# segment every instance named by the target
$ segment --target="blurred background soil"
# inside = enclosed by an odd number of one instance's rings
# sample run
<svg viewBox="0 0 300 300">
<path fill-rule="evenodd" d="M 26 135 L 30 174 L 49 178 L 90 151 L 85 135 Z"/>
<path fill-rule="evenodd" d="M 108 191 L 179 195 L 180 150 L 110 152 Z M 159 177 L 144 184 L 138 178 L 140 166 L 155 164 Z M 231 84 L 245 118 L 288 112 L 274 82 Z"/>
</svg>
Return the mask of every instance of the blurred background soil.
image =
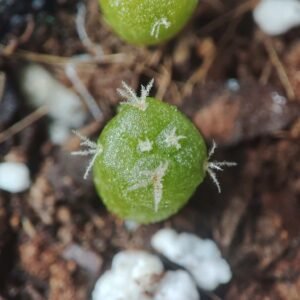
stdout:
<svg viewBox="0 0 300 300">
<path fill-rule="evenodd" d="M 295 29 L 282 36 L 272 38 L 263 34 L 253 22 L 252 10 L 257 1 L 245 0 L 203 0 L 188 26 L 176 38 L 162 45 L 148 48 L 130 46 L 118 39 L 106 26 L 100 16 L 97 1 L 86 0 L 86 30 L 92 43 L 79 38 L 76 24 L 79 0 L 43 0 L 35 1 L 3 0 L 0 7 L 0 160 L 11 158 L 26 163 L 30 168 L 33 183 L 28 192 L 18 194 L 0 193 L 0 299 L 65 299 L 88 299 L 96 279 L 110 265 L 112 256 L 122 249 L 150 249 L 150 237 L 158 228 L 171 225 L 175 230 L 193 232 L 199 236 L 213 238 L 218 244 L 232 268 L 234 276 L 231 282 L 212 293 L 201 292 L 202 299 L 273 299 L 300 299 L 300 40 L 300 28 Z M 214 139 L 219 146 L 216 156 L 218 160 L 236 161 L 239 165 L 220 174 L 220 181 L 223 191 L 221 196 L 208 178 L 199 188 L 187 206 L 175 216 L 162 223 L 140 227 L 134 232 L 128 231 L 123 222 L 107 212 L 94 190 L 91 177 L 84 181 L 82 177 L 87 160 L 71 156 L 70 152 L 78 148 L 78 138 L 70 138 L 61 146 L 53 146 L 48 135 L 48 119 L 44 112 L 30 108 L 20 90 L 20 69 L 31 62 L 42 64 L 57 80 L 77 92 L 77 88 L 67 76 L 65 70 L 67 64 L 73 61 L 78 75 L 103 112 L 102 120 L 96 119 L 88 109 L 89 117 L 81 131 L 92 139 L 96 139 L 104 125 L 116 112 L 117 105 L 121 100 L 116 91 L 122 80 L 136 88 L 155 77 L 155 86 L 151 94 L 173 104 L 190 117 L 203 134 L 209 145 Z M 83 54 L 89 54 L 89 60 L 75 59 Z"/>
</svg>

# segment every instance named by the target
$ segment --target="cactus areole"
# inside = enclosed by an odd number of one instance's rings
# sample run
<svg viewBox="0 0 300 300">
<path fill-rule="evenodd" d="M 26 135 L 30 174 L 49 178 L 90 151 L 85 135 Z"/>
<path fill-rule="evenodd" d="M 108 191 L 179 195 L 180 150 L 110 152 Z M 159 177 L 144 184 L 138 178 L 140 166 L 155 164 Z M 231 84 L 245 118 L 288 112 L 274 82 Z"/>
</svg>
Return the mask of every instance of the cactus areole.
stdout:
<svg viewBox="0 0 300 300">
<path fill-rule="evenodd" d="M 101 10 L 106 21 L 121 38 L 130 43 L 140 45 L 149 45 L 156 44 L 169 39 L 182 29 L 192 14 L 197 4 L 198 0 L 169 0 L 165 1 L 159 0 L 99 0 Z"/>
<path fill-rule="evenodd" d="M 213 153 L 214 147 L 208 155 L 204 140 L 192 122 L 188 119 L 175 107 L 154 98 L 147 97 L 154 81 L 151 81 L 146 87 L 142 86 L 141 95 L 137 96 L 130 87 L 123 83 L 123 89 L 118 89 L 119 94 L 127 101 L 122 103 L 118 114 L 105 126 L 96 144 L 77 133 L 82 141 L 81 145 L 88 149 L 72 153 L 79 155 L 93 155 L 88 166 L 84 177 L 87 177 L 89 170 L 93 168 L 93 177 L 97 191 L 108 209 L 115 214 L 124 219 L 135 221 L 139 223 L 151 223 L 163 220 L 176 213 L 188 200 L 208 172 L 220 191 L 220 187 L 213 170 L 223 170 L 222 166 L 231 166 L 235 163 L 225 162 L 208 162 Z"/>
</svg>

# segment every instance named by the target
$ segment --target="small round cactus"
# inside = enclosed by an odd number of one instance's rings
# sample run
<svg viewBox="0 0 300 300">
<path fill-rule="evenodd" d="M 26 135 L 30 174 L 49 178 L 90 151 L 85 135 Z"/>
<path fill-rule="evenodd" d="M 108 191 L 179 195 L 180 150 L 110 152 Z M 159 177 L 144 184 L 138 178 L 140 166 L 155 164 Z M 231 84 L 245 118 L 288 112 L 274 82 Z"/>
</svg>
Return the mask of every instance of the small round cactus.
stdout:
<svg viewBox="0 0 300 300">
<path fill-rule="evenodd" d="M 165 219 L 174 214 L 186 203 L 197 187 L 204 179 L 207 171 L 221 190 L 213 170 L 222 170 L 222 166 L 231 166 L 235 163 L 223 162 L 208 162 L 215 148 L 208 154 L 204 140 L 191 121 L 186 118 L 177 108 L 153 98 L 147 97 L 154 81 L 151 81 L 146 87 L 142 86 L 141 97 L 137 96 L 133 90 L 123 82 L 123 89 L 118 90 L 120 94 L 126 101 L 122 103 L 119 113 L 106 125 L 96 144 L 81 136 L 82 141 L 81 145 L 89 147 L 88 149 L 73 153 L 83 155 L 94 154 L 84 175 L 85 179 L 93 167 L 94 182 L 98 192 L 108 209 L 123 219 L 133 220 L 139 223 L 152 223 Z"/>
<path fill-rule="evenodd" d="M 170 0 L 166 1 L 156 0 L 99 0 L 100 6 L 106 21 L 121 38 L 130 43 L 141 45 L 148 45 L 157 44 L 172 37 L 182 29 L 192 14 L 197 4 L 198 0 Z"/>
</svg>

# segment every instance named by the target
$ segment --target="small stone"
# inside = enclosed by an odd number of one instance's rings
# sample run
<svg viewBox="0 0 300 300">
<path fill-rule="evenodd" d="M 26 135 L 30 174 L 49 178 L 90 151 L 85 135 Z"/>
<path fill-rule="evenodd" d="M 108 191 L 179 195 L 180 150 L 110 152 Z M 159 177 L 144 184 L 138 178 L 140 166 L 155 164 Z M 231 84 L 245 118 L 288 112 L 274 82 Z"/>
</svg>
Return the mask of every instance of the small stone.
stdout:
<svg viewBox="0 0 300 300">
<path fill-rule="evenodd" d="M 214 241 L 206 239 L 202 239 L 193 234 L 185 233 L 178 234 L 177 232 L 172 229 L 160 229 L 152 238 L 151 243 L 153 248 L 175 263 L 183 267 L 190 272 L 198 286 L 206 290 L 213 290 L 221 284 L 228 283 L 231 279 L 232 276 L 229 264 L 221 257 L 221 254 L 217 246 Z"/>
<path fill-rule="evenodd" d="M 158 257 L 143 251 L 124 251 L 118 253 L 113 259 L 111 270 L 106 271 L 98 280 L 92 293 L 92 300 L 99 300 L 107 299 L 112 300 L 128 300 L 126 299 L 135 300 L 152 300 L 151 294 L 155 291 L 158 280 L 163 273 L 163 266 Z"/>
<path fill-rule="evenodd" d="M 63 253 L 63 257 L 66 259 L 75 261 L 79 266 L 88 271 L 91 275 L 95 276 L 100 271 L 102 264 L 103 263 L 101 258 L 94 252 L 90 250 L 85 249 L 79 245 L 74 243 L 66 247 Z"/>
<path fill-rule="evenodd" d="M 60 145 L 64 144 L 71 134 L 70 128 L 65 125 L 60 123 L 61 122 L 52 122 L 49 126 L 49 137 L 53 144 Z"/>
<path fill-rule="evenodd" d="M 26 190 L 30 187 L 31 182 L 30 177 L 30 173 L 28 168 L 25 164 L 13 162 L 3 162 L 5 163 L 0 163 L 0 189 L 4 190 L 11 193 L 17 193 L 22 192 Z"/>
<path fill-rule="evenodd" d="M 253 12 L 253 16 L 255 21 L 261 29 L 264 32 L 269 35 L 277 35 L 284 34 L 292 28 L 300 25 L 300 2 L 297 0 L 261 0 L 259 4 L 255 8 Z"/>
<path fill-rule="evenodd" d="M 21 88 L 28 102 L 32 107 L 37 108 L 44 106 L 48 109 L 48 114 L 53 122 L 50 126 L 49 130 L 50 138 L 54 144 L 63 144 L 70 135 L 72 129 L 81 127 L 84 123 L 87 117 L 87 114 L 78 95 L 63 85 L 52 76 L 52 74 L 42 67 L 36 64 L 31 64 L 22 69 L 20 80 Z"/>
<path fill-rule="evenodd" d="M 200 298 L 199 294 L 196 287 L 195 283 L 187 271 L 179 270 L 177 271 L 168 271 L 162 279 L 155 294 L 154 299 L 155 300 L 199 300 Z"/>
</svg>

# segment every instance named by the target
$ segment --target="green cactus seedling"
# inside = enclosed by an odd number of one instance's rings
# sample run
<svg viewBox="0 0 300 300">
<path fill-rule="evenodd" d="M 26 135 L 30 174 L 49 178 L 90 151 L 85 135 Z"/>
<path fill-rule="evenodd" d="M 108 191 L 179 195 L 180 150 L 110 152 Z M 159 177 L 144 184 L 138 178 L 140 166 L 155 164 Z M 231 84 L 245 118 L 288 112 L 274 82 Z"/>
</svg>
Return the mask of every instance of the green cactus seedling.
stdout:
<svg viewBox="0 0 300 300">
<path fill-rule="evenodd" d="M 82 140 L 81 145 L 86 146 L 86 150 L 77 152 L 73 154 L 86 155 L 93 155 L 85 174 L 85 179 L 89 172 L 93 168 L 94 183 L 98 192 L 108 209 L 123 219 L 133 220 L 139 223 L 151 223 L 165 219 L 174 214 L 186 203 L 208 172 L 220 190 L 220 186 L 213 170 L 223 170 L 222 166 L 232 166 L 236 163 L 226 162 L 210 162 L 209 160 L 214 151 L 215 145 L 208 155 L 204 140 L 192 122 L 188 119 L 175 107 L 153 98 L 147 97 L 153 83 L 153 79 L 146 87 L 142 86 L 139 98 L 134 91 L 123 82 L 123 88 L 118 90 L 120 95 L 127 101 L 121 103 L 121 107 L 117 115 L 106 125 L 96 144 L 79 135 Z"/>
<path fill-rule="evenodd" d="M 106 21 L 121 38 L 130 43 L 141 45 L 149 45 L 156 44 L 169 39 L 182 29 L 192 14 L 199 0 L 170 0 L 166 1 L 158 0 L 99 0 L 101 10 Z"/>
</svg>

